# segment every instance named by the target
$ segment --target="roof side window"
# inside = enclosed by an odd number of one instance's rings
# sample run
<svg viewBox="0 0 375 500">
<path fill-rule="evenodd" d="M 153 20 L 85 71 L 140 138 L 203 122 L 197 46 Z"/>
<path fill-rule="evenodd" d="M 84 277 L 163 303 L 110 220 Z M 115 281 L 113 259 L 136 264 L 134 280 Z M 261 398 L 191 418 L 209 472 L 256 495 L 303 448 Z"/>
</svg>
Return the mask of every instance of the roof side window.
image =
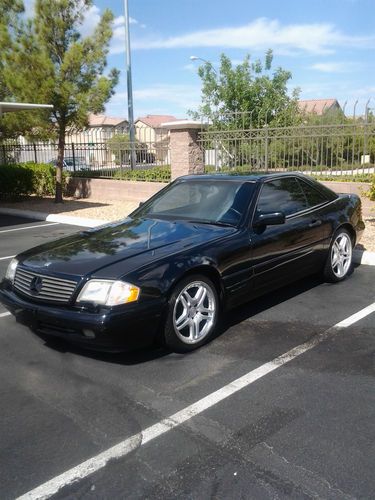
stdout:
<svg viewBox="0 0 375 500">
<path fill-rule="evenodd" d="M 298 180 L 306 197 L 307 201 L 309 207 L 313 207 L 327 202 L 330 201 L 326 196 L 312 186 L 302 180 Z"/>
<path fill-rule="evenodd" d="M 258 200 L 257 211 L 264 213 L 278 212 L 282 211 L 286 216 L 294 214 L 308 208 L 306 198 L 299 183 L 295 177 L 286 177 L 267 182 L 262 187 L 261 192 Z"/>
</svg>

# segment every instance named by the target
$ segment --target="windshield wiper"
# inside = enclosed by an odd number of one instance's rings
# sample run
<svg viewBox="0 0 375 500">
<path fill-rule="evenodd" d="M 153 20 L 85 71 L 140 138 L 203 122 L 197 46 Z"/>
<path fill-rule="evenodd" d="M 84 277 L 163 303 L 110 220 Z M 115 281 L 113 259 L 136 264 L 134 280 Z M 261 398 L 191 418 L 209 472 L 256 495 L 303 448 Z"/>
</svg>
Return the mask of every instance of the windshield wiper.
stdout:
<svg viewBox="0 0 375 500">
<path fill-rule="evenodd" d="M 235 225 L 227 222 L 210 220 L 189 220 L 186 222 L 201 224 L 214 225 L 224 227 L 236 227 Z"/>
</svg>

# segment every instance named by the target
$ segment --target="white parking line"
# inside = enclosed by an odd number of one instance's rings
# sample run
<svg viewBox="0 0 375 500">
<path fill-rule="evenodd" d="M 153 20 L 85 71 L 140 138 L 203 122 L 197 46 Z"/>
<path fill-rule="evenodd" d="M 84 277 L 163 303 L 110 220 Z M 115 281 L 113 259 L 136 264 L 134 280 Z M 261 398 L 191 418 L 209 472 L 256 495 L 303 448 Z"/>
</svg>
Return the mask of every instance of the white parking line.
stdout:
<svg viewBox="0 0 375 500">
<path fill-rule="evenodd" d="M 8 232 L 19 231 L 29 229 L 37 228 L 47 226 L 51 226 L 61 224 L 58 222 L 52 222 L 54 223 L 42 224 L 33 226 L 29 226 L 25 227 L 8 229 L 4 230 L 0 230 L 0 233 L 4 233 Z"/>
<path fill-rule="evenodd" d="M 0 313 L 0 318 L 1 318 L 11 315 L 11 314 L 10 312 L 6 312 L 4 313 Z"/>
<path fill-rule="evenodd" d="M 3 260 L 10 259 L 16 256 L 14 255 L 10 256 L 2 257 L 0 257 L 0 261 Z"/>
<path fill-rule="evenodd" d="M 17 500 L 37 500 L 46 499 L 55 494 L 62 488 L 88 476 L 105 467 L 108 461 L 123 457 L 135 449 L 162 435 L 229 397 L 249 385 L 315 347 L 338 332 L 357 322 L 375 311 L 375 301 L 374 303 L 333 326 L 329 329 L 310 340 L 294 348 L 269 362 L 264 364 L 196 402 L 167 418 L 130 437 L 116 445 L 78 465 L 21 496 Z"/>
</svg>

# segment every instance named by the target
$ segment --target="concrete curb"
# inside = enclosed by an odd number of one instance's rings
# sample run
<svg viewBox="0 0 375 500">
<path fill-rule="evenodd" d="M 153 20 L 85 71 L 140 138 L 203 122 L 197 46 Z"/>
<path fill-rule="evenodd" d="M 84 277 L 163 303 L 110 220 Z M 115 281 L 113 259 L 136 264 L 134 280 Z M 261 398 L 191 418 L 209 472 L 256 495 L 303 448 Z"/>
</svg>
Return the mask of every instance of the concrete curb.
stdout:
<svg viewBox="0 0 375 500">
<path fill-rule="evenodd" d="M 375 252 L 366 251 L 357 249 L 353 251 L 353 262 L 357 264 L 370 265 L 375 266 Z"/>
<path fill-rule="evenodd" d="M 58 214 L 51 214 L 40 212 L 6 208 L 0 208 L 0 214 L 11 215 L 40 220 L 44 220 L 50 222 L 57 222 L 72 225 L 88 227 L 94 227 L 110 223 L 111 221 L 102 220 L 69 216 Z M 375 252 L 371 252 L 357 249 L 353 253 L 353 262 L 356 264 L 370 265 L 375 266 Z"/>
<path fill-rule="evenodd" d="M 22 210 L 20 209 L 0 208 L 0 214 L 10 215 L 33 219 L 40 220 L 51 222 L 55 222 L 67 224 L 72 225 L 88 227 L 94 227 L 106 224 L 112 221 L 110 221 L 99 219 L 86 218 L 76 217 L 59 214 L 50 214 L 42 212 Z"/>
</svg>

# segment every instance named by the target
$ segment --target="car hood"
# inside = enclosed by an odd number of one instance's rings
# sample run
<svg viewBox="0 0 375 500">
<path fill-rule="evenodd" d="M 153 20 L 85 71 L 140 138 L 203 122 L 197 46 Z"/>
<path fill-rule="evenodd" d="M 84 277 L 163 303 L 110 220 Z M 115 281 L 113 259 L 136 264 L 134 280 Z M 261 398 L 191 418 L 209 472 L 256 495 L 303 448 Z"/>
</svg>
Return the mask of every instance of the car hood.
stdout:
<svg viewBox="0 0 375 500">
<path fill-rule="evenodd" d="M 34 248 L 23 253 L 19 257 L 20 263 L 38 272 L 48 274 L 59 274 L 79 276 L 91 275 L 125 260 L 127 265 L 121 265 L 121 275 L 125 274 L 131 270 L 156 258 L 184 250 L 192 246 L 211 241 L 237 230 L 233 227 L 226 227 L 181 221 L 170 221 L 155 219 L 128 219 L 97 228 L 87 230 Z M 110 272 L 108 277 L 113 277 Z M 116 273 L 118 275 L 118 267 Z"/>
</svg>

